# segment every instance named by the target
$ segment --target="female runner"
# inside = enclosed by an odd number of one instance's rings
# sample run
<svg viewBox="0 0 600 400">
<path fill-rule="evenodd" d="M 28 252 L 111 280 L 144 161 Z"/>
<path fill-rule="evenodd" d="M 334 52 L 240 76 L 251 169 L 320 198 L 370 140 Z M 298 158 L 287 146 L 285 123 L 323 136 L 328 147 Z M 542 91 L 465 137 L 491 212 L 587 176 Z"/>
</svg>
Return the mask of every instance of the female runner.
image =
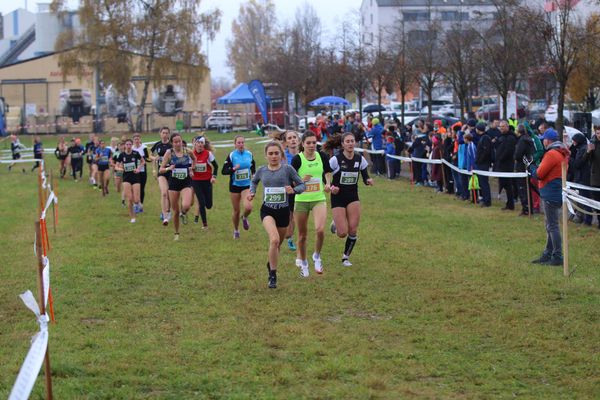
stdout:
<svg viewBox="0 0 600 400">
<path fill-rule="evenodd" d="M 124 191 L 122 191 L 123 174 L 123 170 L 116 170 L 116 163 L 120 154 L 124 151 L 125 146 L 124 142 L 119 142 L 121 143 L 116 144 L 114 148 L 112 160 L 112 165 L 114 173 L 114 179 L 116 187 L 117 193 L 121 193 L 121 203 L 124 208 L 125 206 L 125 197 Z"/>
<path fill-rule="evenodd" d="M 67 159 L 69 152 L 63 136 L 61 136 L 58 143 L 54 153 L 56 157 L 60 162 L 60 178 L 62 179 L 65 177 L 67 169 Z"/>
<path fill-rule="evenodd" d="M 269 237 L 269 244 L 267 268 L 269 273 L 268 288 L 276 288 L 277 280 L 276 276 L 280 244 L 284 239 L 289 225 L 290 213 L 288 200 L 289 196 L 295 193 L 302 193 L 305 189 L 305 185 L 296 170 L 283 161 L 283 149 L 280 143 L 276 141 L 270 141 L 265 148 L 265 154 L 268 164 L 259 168 L 252 180 L 247 200 L 252 201 L 255 196 L 258 183 L 262 181 L 264 189 L 263 203 L 260 210 L 261 219 L 264 227 Z"/>
<path fill-rule="evenodd" d="M 83 158 L 85 150 L 81 144 L 80 139 L 71 139 L 71 144 L 68 149 L 71 165 L 73 179 L 77 182 L 77 172 L 79 172 L 79 179 L 82 180 L 83 166 Z"/>
<path fill-rule="evenodd" d="M 305 182 L 306 188 L 303 194 L 295 196 L 295 208 L 294 212 L 295 222 L 298 229 L 298 247 L 296 263 L 301 269 L 301 274 L 304 278 L 309 276 L 308 260 L 306 255 L 307 247 L 307 228 L 309 214 L 312 210 L 316 234 L 315 250 L 312 256 L 316 273 L 322 274 L 323 267 L 320 253 L 324 242 L 324 228 L 327 217 L 327 210 L 325 192 L 330 192 L 331 172 L 328 158 L 324 153 L 316 151 L 317 139 L 315 133 L 307 130 L 302 137 L 302 151 L 292 159 L 292 165 Z"/>
<path fill-rule="evenodd" d="M 249 226 L 248 217 L 252 211 L 252 203 L 247 200 L 251 181 L 251 177 L 256 171 L 255 163 L 252 153 L 245 149 L 245 138 L 238 134 L 234 139 L 235 150 L 229 154 L 223 166 L 222 171 L 222 175 L 230 175 L 230 179 L 229 188 L 231 201 L 233 208 L 232 220 L 234 228 L 233 239 L 239 239 L 240 205 L 243 198 L 244 210 L 242 217 L 243 226 L 244 230 L 249 230 Z"/>
<path fill-rule="evenodd" d="M 285 146 L 285 154 L 287 162 L 290 166 L 291 165 L 292 158 L 298 154 L 299 150 L 298 146 L 300 141 L 298 132 L 293 131 L 285 131 L 282 136 L 282 140 Z M 287 230 L 286 236 L 288 248 L 292 251 L 297 251 L 296 247 L 293 241 L 294 229 L 294 219 L 293 212 L 295 204 L 295 194 L 288 195 L 288 200 L 290 207 L 290 223 Z"/>
<path fill-rule="evenodd" d="M 368 163 L 364 157 L 354 151 L 355 145 L 355 138 L 352 133 L 347 132 L 342 135 L 342 145 L 343 151 L 328 161 L 333 172 L 333 179 L 331 187 L 331 204 L 333 217 L 332 232 L 337 233 L 338 237 L 346 239 L 342 262 L 343 266 L 351 266 L 349 258 L 357 240 L 357 229 L 359 224 L 361 208 L 358 193 L 358 186 L 359 172 L 365 185 L 373 186 L 373 181 L 368 174 Z"/>
<path fill-rule="evenodd" d="M 133 151 L 137 151 L 145 161 L 145 163 L 151 162 L 150 156 L 148 150 L 145 145 L 142 144 L 141 139 L 141 134 L 137 133 L 133 135 Z M 139 212 L 143 212 L 143 207 L 145 196 L 145 190 L 147 179 L 147 172 L 144 164 L 140 170 L 140 207 Z"/>
<path fill-rule="evenodd" d="M 130 222 L 135 224 L 136 220 L 135 216 L 138 209 L 139 209 L 140 193 L 139 172 L 141 167 L 145 162 L 138 153 L 133 151 L 133 142 L 130 138 L 125 141 L 125 151 L 120 154 L 117 160 L 117 164 L 115 169 L 123 171 L 123 191 L 128 202 L 129 214 L 131 218 Z"/>
<path fill-rule="evenodd" d="M 183 145 L 183 141 L 181 137 L 178 133 L 174 133 L 171 137 L 172 148 L 166 151 L 163 158 L 159 173 L 163 174 L 170 171 L 169 186 L 169 196 L 173 214 L 174 229 L 175 231 L 174 240 L 179 240 L 179 228 L 180 217 L 183 224 L 187 224 L 187 212 L 191 206 L 193 196 L 190 177 L 191 173 L 191 168 L 195 161 L 194 155 Z M 181 210 L 179 204 L 180 196 L 182 201 Z"/>
<path fill-rule="evenodd" d="M 169 187 L 170 170 L 164 173 L 158 173 L 157 179 L 159 186 L 161 198 L 161 218 L 163 225 L 167 226 L 170 218 Z M 151 148 L 151 152 L 154 156 L 153 160 L 155 160 L 159 169 L 162 164 L 163 158 L 167 151 L 173 147 L 170 141 L 170 129 L 167 127 L 163 127 L 160 132 L 161 140 L 155 143 Z"/>
<path fill-rule="evenodd" d="M 203 229 L 207 229 L 207 222 L 206 209 L 211 209 L 213 204 L 212 185 L 216 180 L 218 165 L 214 156 L 209 142 L 203 136 L 199 136 L 194 139 L 194 152 L 195 160 L 192 179 L 192 184 L 198 203 L 199 212 L 202 219 Z M 194 223 L 198 223 L 198 215 L 196 215 Z"/>
<path fill-rule="evenodd" d="M 110 148 L 107 148 L 104 141 L 100 139 L 99 146 L 96 150 L 95 159 L 96 164 L 98 167 L 98 183 L 102 190 L 102 195 L 105 196 L 108 194 L 108 187 L 110 176 L 110 161 L 112 156 L 112 152 Z"/>
</svg>

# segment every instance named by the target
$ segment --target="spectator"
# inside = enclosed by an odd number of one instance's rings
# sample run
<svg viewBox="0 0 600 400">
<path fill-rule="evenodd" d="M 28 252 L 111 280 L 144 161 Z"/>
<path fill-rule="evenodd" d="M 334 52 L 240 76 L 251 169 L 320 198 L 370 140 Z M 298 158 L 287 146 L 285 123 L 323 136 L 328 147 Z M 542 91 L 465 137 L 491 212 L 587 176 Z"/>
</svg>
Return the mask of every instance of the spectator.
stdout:
<svg viewBox="0 0 600 400">
<path fill-rule="evenodd" d="M 600 189 L 600 124 L 595 127 L 595 133 L 587 147 L 587 152 L 591 167 L 590 172 L 590 186 Z M 593 198 L 598 201 L 600 201 L 600 191 L 593 191 Z M 598 217 L 598 227 L 600 230 L 600 217 Z"/>
<path fill-rule="evenodd" d="M 508 120 L 509 126 L 511 126 L 512 127 L 514 131 L 516 131 L 518 126 L 518 120 L 513 112 L 510 116 L 510 117 Z"/>
<path fill-rule="evenodd" d="M 464 164 L 467 171 L 473 171 L 475 166 L 476 151 L 476 147 L 473 140 L 473 136 L 470 131 L 465 133 L 463 139 L 464 139 L 465 153 L 465 160 Z M 472 194 L 471 202 L 476 203 L 477 201 L 477 196 L 476 192 L 471 193 L 468 188 L 469 186 L 469 180 L 471 179 L 471 175 L 463 174 L 464 177 L 466 177 L 466 185 L 469 198 Z"/>
<path fill-rule="evenodd" d="M 391 180 L 396 178 L 396 173 L 395 162 L 399 160 L 387 156 L 396 154 L 396 150 L 394 142 L 394 136 L 387 136 L 387 143 L 385 151 L 386 156 L 387 172 L 387 178 Z"/>
<path fill-rule="evenodd" d="M 478 123 L 476 127 L 476 132 L 479 137 L 479 140 L 477 146 L 475 162 L 475 168 L 482 171 L 489 171 L 492 163 L 492 140 L 486 133 L 486 123 Z M 489 177 L 484 175 L 479 175 L 478 178 L 480 187 L 480 191 L 482 198 L 481 207 L 491 207 L 491 191 L 489 183 Z"/>
<path fill-rule="evenodd" d="M 494 170 L 498 172 L 514 172 L 514 156 L 517 139 L 510 131 L 508 122 L 504 120 L 500 122 L 499 127 L 501 134 L 496 140 L 495 149 L 495 155 Z M 499 191 L 505 190 L 507 198 L 506 205 L 501 210 L 514 210 L 514 200 L 512 178 L 499 178 Z"/>
<path fill-rule="evenodd" d="M 451 128 L 446 136 L 443 141 L 443 159 L 448 163 L 452 164 L 452 159 L 454 146 L 455 134 Z M 454 176 L 453 171 L 447 164 L 443 164 L 444 173 L 446 178 L 446 191 L 449 195 L 454 193 Z"/>
<path fill-rule="evenodd" d="M 519 124 L 517 128 L 517 132 L 518 140 L 515 149 L 514 157 L 515 161 L 515 172 L 526 172 L 526 165 L 523 159 L 532 160 L 535 149 L 533 141 L 528 134 L 525 125 Z M 533 208 L 530 197 L 527 192 L 527 178 L 515 178 L 517 185 L 522 207 L 520 215 L 524 216 L 528 215 Z"/>
<path fill-rule="evenodd" d="M 565 144 L 559 141 L 557 132 L 550 128 L 545 130 L 543 137 L 543 144 L 547 150 L 538 168 L 533 162 L 529 167 L 532 173 L 539 181 L 540 192 L 543 203 L 545 224 L 547 235 L 547 240 L 545 249 L 540 257 L 532 261 L 531 263 L 557 266 L 563 264 L 561 237 L 559 227 L 559 221 L 562 204 L 562 163 L 567 162 L 570 153 Z"/>
<path fill-rule="evenodd" d="M 412 144 L 408 150 L 411 156 L 415 158 L 426 158 L 427 148 L 426 150 L 428 138 L 417 129 L 413 135 L 413 139 Z M 422 168 L 423 162 L 412 161 L 413 182 L 418 186 L 422 186 L 424 184 L 423 179 Z"/>
<path fill-rule="evenodd" d="M 487 131 L 487 135 L 492 139 L 492 143 L 495 143 L 495 141 L 500 135 L 499 125 L 499 121 L 498 119 L 494 119 L 491 123 L 490 127 Z"/>
<path fill-rule="evenodd" d="M 431 169 L 431 179 L 436 185 L 436 191 L 439 193 L 443 193 L 443 177 L 442 164 L 432 164 Z M 432 138 L 432 160 L 441 160 L 442 156 L 442 146 L 440 138 L 436 134 Z"/>
<path fill-rule="evenodd" d="M 371 149 L 374 151 L 383 151 L 384 149 L 383 135 L 384 127 L 380 122 L 378 118 L 373 118 L 372 120 L 373 128 L 368 132 L 368 136 L 371 142 Z M 372 169 L 372 173 L 378 176 L 385 174 L 385 164 L 384 155 L 382 154 L 372 153 L 371 157 L 373 164 Z"/>
<path fill-rule="evenodd" d="M 569 168 L 573 173 L 573 182 L 586 186 L 590 186 L 591 164 L 588 155 L 588 146 L 586 137 L 581 133 L 577 133 L 572 138 L 573 144 L 571 150 L 572 154 L 576 155 L 572 159 L 572 163 L 570 163 Z M 593 217 L 591 214 L 587 214 L 577 211 L 577 215 L 574 222 L 578 223 L 582 222 L 587 225 L 591 225 Z M 591 198 L 591 193 L 589 190 L 579 189 L 579 193 L 582 197 Z M 591 212 L 592 208 L 581 205 L 584 210 Z"/>
</svg>

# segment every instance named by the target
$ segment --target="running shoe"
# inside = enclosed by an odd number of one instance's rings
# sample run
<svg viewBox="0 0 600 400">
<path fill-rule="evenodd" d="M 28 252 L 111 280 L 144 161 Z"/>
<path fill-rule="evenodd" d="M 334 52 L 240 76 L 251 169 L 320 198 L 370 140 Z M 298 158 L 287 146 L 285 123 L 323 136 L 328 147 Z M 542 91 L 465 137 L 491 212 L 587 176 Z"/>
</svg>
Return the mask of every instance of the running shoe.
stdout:
<svg viewBox="0 0 600 400">
<path fill-rule="evenodd" d="M 236 230 L 234 230 L 233 235 L 233 239 L 239 239 L 240 237 L 240 232 Z"/>
<path fill-rule="evenodd" d="M 134 204 L 133 206 L 133 210 L 135 214 L 138 214 L 139 212 L 139 208 L 137 204 Z"/>
<path fill-rule="evenodd" d="M 135 217 L 134 219 L 133 217 L 130 221 L 130 223 L 135 223 L 136 221 Z"/>
<path fill-rule="evenodd" d="M 139 213 L 143 213 L 144 212 L 143 205 L 144 204 L 139 203 L 138 207 L 138 211 Z"/>
<path fill-rule="evenodd" d="M 348 267 L 352 266 L 352 264 L 349 260 L 348 258 L 342 258 L 342 265 L 346 267 Z"/>
<path fill-rule="evenodd" d="M 167 226 L 169 222 L 169 220 L 165 218 L 162 222 L 163 226 Z"/>
<path fill-rule="evenodd" d="M 121 203 L 122 207 L 126 207 L 125 200 L 123 199 L 122 198 Z M 161 215 L 161 220 L 162 218 L 162 213 Z"/>
<path fill-rule="evenodd" d="M 180 213 L 180 218 L 181 220 L 183 225 L 187 225 L 188 221 L 187 219 L 187 215 L 184 213 Z"/>
<path fill-rule="evenodd" d="M 296 251 L 296 247 L 293 241 L 293 238 L 289 238 L 287 241 L 287 243 L 289 250 L 294 251 Z"/>
<path fill-rule="evenodd" d="M 242 216 L 243 229 L 245 230 L 249 230 L 250 228 L 250 227 L 247 217 Z"/>
<path fill-rule="evenodd" d="M 179 233 L 175 233 L 174 235 L 174 239 L 172 240 L 177 241 L 179 240 Z"/>
<path fill-rule="evenodd" d="M 330 225 L 330 230 L 332 234 L 336 234 L 337 230 L 336 232 L 336 226 L 334 221 L 332 221 Z"/>
<path fill-rule="evenodd" d="M 208 225 L 204 223 L 201 229 L 203 230 L 207 230 L 208 229 Z"/>
<path fill-rule="evenodd" d="M 197 214 L 194 218 L 194 223 L 197 224 L 199 223 L 199 217 Z"/>
<path fill-rule="evenodd" d="M 277 280 L 276 275 L 269 275 L 268 284 L 268 288 L 273 289 L 277 288 Z"/>
<path fill-rule="evenodd" d="M 309 277 L 309 268 L 308 261 L 306 260 L 302 260 L 300 268 L 301 268 L 300 275 L 300 276 L 305 278 Z"/>
<path fill-rule="evenodd" d="M 321 261 L 320 255 L 316 254 L 318 253 L 313 253 L 312 257 L 314 262 L 314 268 L 316 273 L 318 274 L 322 274 L 323 272 L 322 259 Z"/>
<path fill-rule="evenodd" d="M 302 260 L 298 258 L 296 258 L 295 263 L 295 264 L 299 269 L 302 265 Z"/>
<path fill-rule="evenodd" d="M 163 221 L 165 219 L 163 213 L 161 212 L 160 216 L 160 220 Z"/>
</svg>

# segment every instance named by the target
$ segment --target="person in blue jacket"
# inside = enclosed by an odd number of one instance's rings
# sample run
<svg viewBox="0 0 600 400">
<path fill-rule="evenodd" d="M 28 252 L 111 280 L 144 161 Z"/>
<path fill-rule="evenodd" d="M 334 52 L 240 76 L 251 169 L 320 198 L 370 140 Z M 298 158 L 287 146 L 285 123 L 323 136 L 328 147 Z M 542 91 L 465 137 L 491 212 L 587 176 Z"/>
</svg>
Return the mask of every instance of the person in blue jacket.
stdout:
<svg viewBox="0 0 600 400">
<path fill-rule="evenodd" d="M 43 152 L 44 152 L 42 143 L 39 137 L 37 135 L 34 139 L 33 150 L 34 155 L 34 159 L 39 160 L 43 160 Z M 40 167 L 41 163 L 40 161 L 36 161 L 36 162 L 30 171 L 34 171 L 36 168 Z"/>
<path fill-rule="evenodd" d="M 244 204 L 244 211 L 241 217 L 244 230 L 249 230 L 250 226 L 248 221 L 248 217 L 252 211 L 252 202 L 247 199 L 249 192 L 252 176 L 256 170 L 255 162 L 252 153 L 245 149 L 245 138 L 241 135 L 236 135 L 234 139 L 235 150 L 230 153 L 223 165 L 222 172 L 223 175 L 230 175 L 229 191 L 233 209 L 232 220 L 234 228 L 233 239 L 239 239 L 240 235 L 239 228 L 240 216 L 241 212 L 240 207 L 242 200 Z"/>
<path fill-rule="evenodd" d="M 372 123 L 372 129 L 368 132 L 367 136 L 371 143 L 371 149 L 375 151 L 380 151 L 384 150 L 383 134 L 384 130 L 383 126 L 378 118 L 373 118 Z M 382 154 L 371 154 L 371 159 L 373 163 L 372 169 L 372 173 L 377 175 L 381 175 L 385 174 L 384 155 Z"/>
</svg>

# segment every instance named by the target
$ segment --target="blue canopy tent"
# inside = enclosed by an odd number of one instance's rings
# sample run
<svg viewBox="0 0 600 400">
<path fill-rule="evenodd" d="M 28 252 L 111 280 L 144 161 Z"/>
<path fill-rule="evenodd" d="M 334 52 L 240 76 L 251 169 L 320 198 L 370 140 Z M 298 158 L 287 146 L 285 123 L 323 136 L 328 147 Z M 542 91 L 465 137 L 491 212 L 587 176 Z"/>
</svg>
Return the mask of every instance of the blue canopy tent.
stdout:
<svg viewBox="0 0 600 400">
<path fill-rule="evenodd" d="M 228 93 L 221 97 L 217 99 L 217 104 L 227 105 L 246 104 L 255 104 L 255 100 L 254 97 L 250 91 L 247 83 L 241 83 L 233 89 Z M 247 113 L 254 115 L 255 113 L 253 109 L 251 112 L 247 110 Z M 266 98 L 268 103 L 270 104 L 270 98 L 268 95 Z M 251 125 L 247 117 L 246 121 L 249 126 Z"/>
</svg>

